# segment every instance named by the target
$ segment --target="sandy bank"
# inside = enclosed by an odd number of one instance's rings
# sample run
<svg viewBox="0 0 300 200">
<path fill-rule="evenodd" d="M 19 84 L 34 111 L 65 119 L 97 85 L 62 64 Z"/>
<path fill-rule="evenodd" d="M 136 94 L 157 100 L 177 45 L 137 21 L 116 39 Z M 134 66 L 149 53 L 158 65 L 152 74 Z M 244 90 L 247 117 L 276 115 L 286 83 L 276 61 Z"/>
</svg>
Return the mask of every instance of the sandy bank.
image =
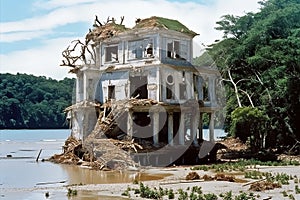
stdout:
<svg viewBox="0 0 300 200">
<path fill-rule="evenodd" d="M 164 189 L 166 188 L 175 190 L 182 189 L 187 192 L 187 188 L 191 188 L 195 186 L 201 187 L 204 194 L 207 193 L 213 193 L 217 195 L 227 192 L 232 191 L 233 195 L 238 195 L 242 191 L 248 193 L 252 192 L 257 199 L 271 199 L 275 200 L 288 199 L 290 198 L 283 196 L 282 192 L 286 191 L 288 194 L 292 194 L 296 199 L 300 199 L 300 194 L 296 194 L 295 189 L 295 185 L 300 185 L 299 183 L 296 183 L 292 180 L 289 181 L 289 185 L 283 185 L 282 188 L 278 188 L 273 190 L 268 190 L 261 192 L 257 192 L 249 191 L 249 185 L 246 183 L 239 183 L 223 181 L 206 181 L 200 180 L 190 181 L 186 181 L 185 178 L 188 173 L 192 171 L 189 167 L 174 167 L 170 168 L 155 168 L 144 170 L 146 173 L 155 174 L 171 174 L 160 180 L 142 182 L 151 188 L 159 188 L 160 187 Z M 129 187 L 134 189 L 139 188 L 139 184 L 129 183 L 121 183 L 119 184 L 100 184 L 94 185 L 72 186 L 71 188 L 75 190 L 82 191 L 96 191 L 100 194 L 109 196 L 122 197 L 122 193 Z M 265 166 L 257 166 L 257 170 L 263 172 L 270 172 L 274 174 L 280 173 L 284 173 L 292 176 L 296 176 L 300 178 L 300 166 L 269 167 Z M 215 173 L 210 171 L 196 170 L 196 172 L 201 176 L 205 175 L 205 174 L 213 176 Z M 251 182 L 256 181 L 252 179 L 245 179 L 241 173 L 236 173 L 234 176 L 237 178 L 242 179 L 246 181 Z M 137 195 L 133 194 L 133 190 L 131 193 L 130 199 L 142 199 Z M 164 199 L 168 199 L 168 197 L 164 195 Z M 178 194 L 175 194 L 175 200 L 177 196 L 178 198 Z"/>
</svg>

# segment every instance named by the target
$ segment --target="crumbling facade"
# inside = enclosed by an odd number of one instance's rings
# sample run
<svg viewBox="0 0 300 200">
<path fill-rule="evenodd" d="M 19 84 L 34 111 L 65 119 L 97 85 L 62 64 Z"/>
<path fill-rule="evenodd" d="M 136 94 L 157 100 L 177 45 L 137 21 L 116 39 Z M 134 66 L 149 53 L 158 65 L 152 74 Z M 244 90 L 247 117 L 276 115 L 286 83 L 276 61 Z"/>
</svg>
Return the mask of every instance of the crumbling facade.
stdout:
<svg viewBox="0 0 300 200">
<path fill-rule="evenodd" d="M 198 67 L 191 64 L 193 56 L 193 39 L 197 34 L 176 20 L 157 17 L 153 17 L 145 19 L 138 19 L 135 26 L 129 29 L 122 25 L 123 19 L 119 25 L 115 19 L 108 19 L 106 23 L 100 23 L 96 16 L 94 27 L 87 35 L 85 43 L 77 42 L 73 49 L 68 48 L 63 54 L 65 59 L 62 64 L 72 67 L 71 71 L 77 75 L 76 86 L 76 103 L 67 109 L 73 136 L 84 141 L 92 134 L 97 138 L 108 138 L 133 140 L 142 145 L 146 143 L 156 150 L 156 154 L 166 156 L 162 158 L 155 157 L 153 163 L 160 163 L 159 158 L 169 164 L 173 163 L 189 148 L 198 148 L 203 137 L 203 113 L 208 113 L 210 121 L 209 126 L 209 140 L 214 141 L 214 116 L 219 107 L 216 95 L 216 89 L 220 76 L 217 70 L 209 67 Z M 140 154 L 133 155 L 141 164 L 148 164 L 142 155 L 150 152 L 141 150 Z M 69 56 L 78 44 L 81 48 L 81 56 Z M 76 65 L 77 60 L 82 60 L 83 64 Z M 170 155 L 165 152 L 176 151 Z"/>
</svg>

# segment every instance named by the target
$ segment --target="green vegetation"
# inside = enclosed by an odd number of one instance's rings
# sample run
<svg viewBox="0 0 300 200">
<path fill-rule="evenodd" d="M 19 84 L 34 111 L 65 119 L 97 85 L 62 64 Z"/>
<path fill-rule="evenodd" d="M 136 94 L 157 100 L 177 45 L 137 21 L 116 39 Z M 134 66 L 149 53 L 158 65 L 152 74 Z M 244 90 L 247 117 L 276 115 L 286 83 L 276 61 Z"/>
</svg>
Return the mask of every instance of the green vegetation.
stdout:
<svg viewBox="0 0 300 200">
<path fill-rule="evenodd" d="M 77 196 L 78 193 L 77 190 L 75 190 L 68 188 L 68 192 L 67 195 L 68 197 Z"/>
<path fill-rule="evenodd" d="M 175 192 L 171 189 L 166 188 L 164 189 L 160 187 L 159 189 L 153 188 L 153 189 L 147 186 L 145 186 L 141 181 L 139 184 L 139 188 L 133 189 L 129 187 L 121 194 L 130 198 L 130 197 L 135 194 L 137 198 L 138 197 L 150 199 L 164 199 L 168 198 L 168 199 L 189 200 L 215 200 L 219 199 L 226 200 L 252 200 L 256 199 L 260 197 L 259 195 L 254 195 L 254 193 L 250 192 L 249 193 L 243 192 L 238 193 L 240 194 L 233 195 L 232 191 L 230 191 L 223 193 L 219 194 L 220 199 L 216 194 L 212 193 L 203 193 L 202 188 L 199 186 L 193 186 L 192 188 L 188 187 L 184 190 L 185 189 L 179 189 Z"/>
<path fill-rule="evenodd" d="M 220 164 L 202 165 L 197 166 L 190 168 L 193 170 L 205 170 L 203 171 L 214 170 L 215 172 L 234 171 L 239 171 L 244 172 L 246 169 L 255 168 L 256 165 L 265 166 L 286 166 L 290 165 L 299 166 L 300 164 L 298 161 L 269 161 L 265 162 L 257 160 L 252 159 L 246 160 L 240 159 L 242 160 L 240 160 L 236 162 L 228 162 Z"/>
<path fill-rule="evenodd" d="M 72 104 L 72 94 L 74 83 L 74 79 L 70 79 L 66 78 L 60 81 L 59 81 L 44 77 L 37 77 L 32 75 L 20 74 L 15 75 L 9 74 L 0 74 L 0 129 L 21 129 L 25 128 L 36 129 L 67 128 L 66 118 L 63 110 Z"/>
<path fill-rule="evenodd" d="M 242 107 L 235 109 L 231 114 L 231 120 L 232 120 L 230 128 L 230 132 L 233 136 L 237 137 L 243 141 L 244 142 L 248 141 L 249 142 L 252 149 L 257 149 L 256 151 L 264 147 L 263 141 L 264 137 L 265 129 L 264 125 L 265 126 L 268 119 L 264 112 L 258 109 L 259 108 L 246 107 Z"/>
<path fill-rule="evenodd" d="M 243 16 L 224 15 L 217 25 L 216 29 L 222 31 L 224 35 L 223 39 L 207 47 L 207 52 L 193 62 L 200 65 L 212 65 L 217 66 L 223 76 L 227 99 L 225 126 L 231 135 L 237 136 L 250 143 L 253 151 L 258 151 L 259 148 L 271 148 L 275 147 L 279 150 L 289 150 L 296 142 L 300 140 L 300 123 L 298 123 L 300 116 L 300 77 L 300 2 L 297 0 L 267 0 L 259 2 L 261 5 L 260 11 L 256 13 L 247 13 Z M 299 145 L 292 150 L 300 151 Z"/>
</svg>

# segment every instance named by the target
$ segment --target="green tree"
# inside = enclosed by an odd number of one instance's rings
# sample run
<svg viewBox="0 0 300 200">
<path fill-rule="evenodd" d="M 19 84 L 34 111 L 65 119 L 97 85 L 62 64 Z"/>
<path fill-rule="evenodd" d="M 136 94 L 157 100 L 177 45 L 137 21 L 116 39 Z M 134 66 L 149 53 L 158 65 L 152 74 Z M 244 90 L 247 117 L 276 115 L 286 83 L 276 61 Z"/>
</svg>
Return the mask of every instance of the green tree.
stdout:
<svg viewBox="0 0 300 200">
<path fill-rule="evenodd" d="M 234 110 L 231 114 L 232 123 L 230 127 L 230 134 L 233 136 L 240 138 L 243 142 L 249 141 L 250 143 L 251 148 L 255 151 L 259 150 L 260 148 L 264 148 L 265 144 L 265 139 L 267 135 L 267 133 L 268 119 L 264 112 L 258 109 L 259 108 L 246 107 L 242 107 Z"/>
<path fill-rule="evenodd" d="M 65 115 L 63 111 L 66 107 L 72 104 L 72 94 L 74 83 L 74 79 L 70 79 L 66 78 L 59 81 L 44 77 L 36 77 L 32 75 L 20 74 L 15 75 L 9 74 L 0 74 L 0 113 L 1 111 L 0 120 L 0 128 L 12 128 L 16 129 L 21 128 L 67 128 L 67 124 L 65 122 Z"/>
<path fill-rule="evenodd" d="M 267 144 L 271 146 L 282 144 L 286 146 L 295 144 L 296 140 L 300 140 L 299 124 L 297 120 L 300 116 L 300 92 L 299 88 L 300 76 L 300 4 L 299 0 L 270 0 L 260 2 L 261 6 L 260 11 L 256 13 L 249 13 L 241 17 L 229 15 L 225 15 L 221 21 L 217 22 L 217 29 L 224 32 L 224 39 L 208 47 L 208 53 L 212 57 L 222 74 L 226 88 L 227 98 L 227 116 L 226 121 L 230 127 L 231 119 L 231 113 L 238 107 L 250 106 L 259 108 L 266 116 L 269 120 L 270 124 L 268 131 Z"/>
</svg>

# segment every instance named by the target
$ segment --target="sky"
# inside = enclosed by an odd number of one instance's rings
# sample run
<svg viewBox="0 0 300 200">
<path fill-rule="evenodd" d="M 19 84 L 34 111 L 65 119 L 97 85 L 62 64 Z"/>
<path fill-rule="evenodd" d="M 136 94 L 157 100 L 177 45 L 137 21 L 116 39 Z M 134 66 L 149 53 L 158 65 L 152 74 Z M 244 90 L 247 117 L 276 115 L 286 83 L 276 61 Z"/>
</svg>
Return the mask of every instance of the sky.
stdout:
<svg viewBox="0 0 300 200">
<path fill-rule="evenodd" d="M 68 74 L 69 68 L 60 66 L 62 58 L 61 52 L 74 40 L 79 39 L 83 41 L 86 34 L 93 24 L 96 14 L 101 21 L 106 21 L 108 16 L 113 17 L 119 21 L 121 16 L 125 17 L 123 24 L 127 27 L 132 28 L 135 24 L 137 18 L 147 18 L 153 16 L 158 16 L 178 20 L 192 30 L 201 35 L 194 37 L 194 56 L 200 55 L 203 50 L 204 45 L 212 44 L 214 41 L 222 38 L 222 32 L 215 30 L 216 22 L 221 20 L 222 15 L 231 14 L 237 16 L 242 16 L 249 12 L 258 12 L 260 7 L 257 0 L 125 0 L 20 0 L 0 0 L 0 73 L 9 73 L 14 74 L 21 73 L 32 74 L 36 76 L 43 76 L 55 79 L 60 80 L 66 77 L 75 77 L 75 74 Z"/>
</svg>

